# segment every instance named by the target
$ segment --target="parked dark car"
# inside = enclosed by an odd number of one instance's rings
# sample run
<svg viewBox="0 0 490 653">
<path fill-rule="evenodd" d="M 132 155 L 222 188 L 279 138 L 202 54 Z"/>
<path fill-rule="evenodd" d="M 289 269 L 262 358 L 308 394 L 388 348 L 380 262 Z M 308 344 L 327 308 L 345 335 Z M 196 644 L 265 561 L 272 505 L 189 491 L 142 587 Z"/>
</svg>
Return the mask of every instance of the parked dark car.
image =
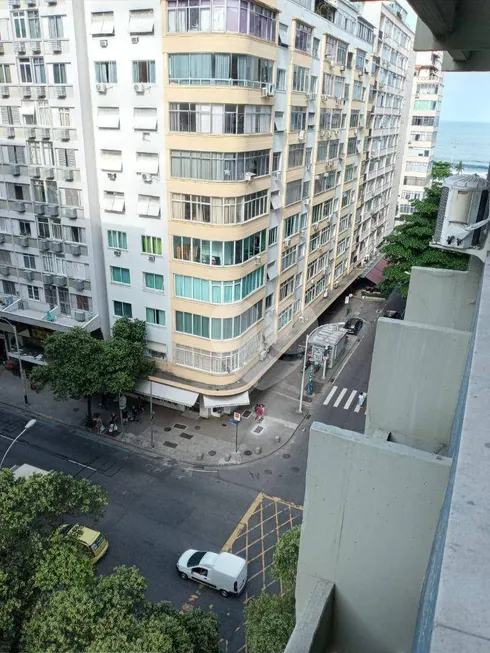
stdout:
<svg viewBox="0 0 490 653">
<path fill-rule="evenodd" d="M 400 312 L 395 310 L 385 310 L 383 316 L 388 318 L 395 319 L 401 319 L 402 317 Z"/>
<path fill-rule="evenodd" d="M 357 335 L 363 326 L 363 320 L 359 318 L 352 317 L 347 320 L 344 325 L 344 329 L 348 331 L 349 334 L 353 335 Z"/>
</svg>

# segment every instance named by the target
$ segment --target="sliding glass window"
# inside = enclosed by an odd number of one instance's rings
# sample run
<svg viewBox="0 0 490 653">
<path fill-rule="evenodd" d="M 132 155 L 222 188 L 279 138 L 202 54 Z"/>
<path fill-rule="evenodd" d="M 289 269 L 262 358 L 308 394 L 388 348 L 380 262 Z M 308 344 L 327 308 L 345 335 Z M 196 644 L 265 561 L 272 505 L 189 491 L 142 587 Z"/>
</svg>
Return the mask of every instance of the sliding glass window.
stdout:
<svg viewBox="0 0 490 653">
<path fill-rule="evenodd" d="M 266 84 L 273 82 L 273 74 L 274 64 L 272 60 L 264 59 L 248 55 L 220 53 L 187 53 L 183 54 L 169 54 L 169 78 L 171 83 L 198 85 L 229 85 L 260 88 Z"/>
</svg>

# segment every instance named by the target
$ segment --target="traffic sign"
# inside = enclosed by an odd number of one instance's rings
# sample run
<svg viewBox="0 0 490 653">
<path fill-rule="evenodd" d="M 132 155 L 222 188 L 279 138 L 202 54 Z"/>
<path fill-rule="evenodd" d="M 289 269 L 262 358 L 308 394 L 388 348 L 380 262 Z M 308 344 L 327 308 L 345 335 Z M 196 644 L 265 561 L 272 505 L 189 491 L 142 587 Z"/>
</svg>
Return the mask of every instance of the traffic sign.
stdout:
<svg viewBox="0 0 490 653">
<path fill-rule="evenodd" d="M 234 416 L 233 417 L 236 422 L 240 422 L 241 416 L 242 415 L 238 412 L 234 412 Z"/>
</svg>

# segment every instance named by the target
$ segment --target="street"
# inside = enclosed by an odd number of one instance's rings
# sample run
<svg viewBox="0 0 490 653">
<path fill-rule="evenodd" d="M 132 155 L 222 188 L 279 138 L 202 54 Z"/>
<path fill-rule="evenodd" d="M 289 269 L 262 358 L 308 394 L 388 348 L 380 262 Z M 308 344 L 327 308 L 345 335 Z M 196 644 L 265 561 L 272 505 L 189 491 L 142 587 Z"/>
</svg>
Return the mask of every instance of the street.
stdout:
<svg viewBox="0 0 490 653">
<path fill-rule="evenodd" d="M 166 459 L 150 457 L 125 450 L 115 442 L 102 441 L 77 429 L 41 419 L 12 449 L 6 461 L 7 466 L 24 463 L 64 472 L 79 478 L 87 478 L 107 489 L 109 503 L 105 515 L 98 525 L 109 540 L 109 552 L 96 568 L 106 574 L 116 565 L 134 565 L 140 568 L 148 583 L 148 598 L 154 601 L 168 600 L 185 610 L 195 606 L 214 611 L 220 619 L 223 649 L 232 653 L 244 650 L 243 603 L 263 589 L 279 591 L 270 575 L 273 547 L 282 533 L 293 525 L 301 522 L 307 452 L 308 428 L 313 420 L 325 421 L 343 428 L 363 431 L 365 406 L 358 410 L 357 394 L 367 390 L 375 332 L 375 319 L 365 324 L 360 338 L 338 370 L 299 425 L 293 437 L 280 450 L 253 463 L 205 470 L 173 465 Z M 223 548 L 247 557 L 249 564 L 249 582 L 246 593 L 239 598 L 223 598 L 216 592 L 180 578 L 174 568 L 178 557 L 187 548 L 219 551 Z M 1 406 L 0 411 L 0 455 L 29 419 L 22 411 Z"/>
</svg>

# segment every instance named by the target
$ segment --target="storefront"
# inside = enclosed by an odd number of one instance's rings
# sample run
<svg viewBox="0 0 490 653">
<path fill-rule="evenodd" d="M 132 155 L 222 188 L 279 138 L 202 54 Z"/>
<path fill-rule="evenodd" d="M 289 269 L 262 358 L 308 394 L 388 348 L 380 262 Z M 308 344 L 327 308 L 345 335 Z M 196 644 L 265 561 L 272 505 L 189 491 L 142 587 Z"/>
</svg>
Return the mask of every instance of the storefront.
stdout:
<svg viewBox="0 0 490 653">
<path fill-rule="evenodd" d="M 248 392 L 244 392 L 239 394 L 227 396 L 214 396 L 202 395 L 200 405 L 200 416 L 205 418 L 214 417 L 220 418 L 223 414 L 232 415 L 236 408 L 250 405 L 250 401 Z"/>
<path fill-rule="evenodd" d="M 151 397 L 153 403 L 159 405 L 167 407 L 182 412 L 187 409 L 191 408 L 195 405 L 198 398 L 198 393 L 186 390 L 158 382 L 154 381 L 140 381 L 135 388 L 135 393 L 144 396 L 148 401 Z"/>
</svg>

